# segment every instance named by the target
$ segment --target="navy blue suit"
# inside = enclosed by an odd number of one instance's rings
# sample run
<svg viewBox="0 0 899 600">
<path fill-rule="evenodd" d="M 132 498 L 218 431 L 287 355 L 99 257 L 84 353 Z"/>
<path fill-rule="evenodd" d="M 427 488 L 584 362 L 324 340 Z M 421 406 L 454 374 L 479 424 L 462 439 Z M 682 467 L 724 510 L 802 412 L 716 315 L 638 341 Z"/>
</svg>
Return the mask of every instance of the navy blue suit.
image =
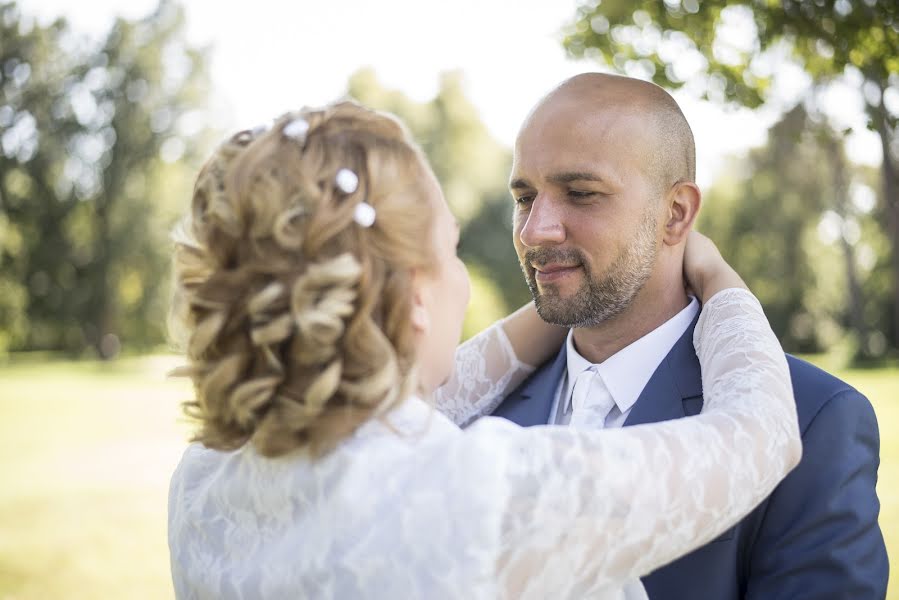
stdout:
<svg viewBox="0 0 899 600">
<path fill-rule="evenodd" d="M 761 505 L 735 526 L 710 543 L 643 578 L 650 600 L 716 600 L 883 599 L 886 593 L 888 564 L 885 546 L 878 523 L 879 503 L 875 490 L 879 460 L 879 435 L 875 415 L 868 400 L 848 384 L 801 360 L 788 356 L 804 449 L 802 461 Z M 625 421 L 625 426 L 669 420 L 700 413 L 703 401 L 700 368 L 692 342 L 695 320 L 655 372 Z M 566 352 L 564 344 L 557 357 L 540 368 L 502 402 L 494 413 L 524 426 L 548 424 L 554 397 L 566 367 Z"/>
</svg>

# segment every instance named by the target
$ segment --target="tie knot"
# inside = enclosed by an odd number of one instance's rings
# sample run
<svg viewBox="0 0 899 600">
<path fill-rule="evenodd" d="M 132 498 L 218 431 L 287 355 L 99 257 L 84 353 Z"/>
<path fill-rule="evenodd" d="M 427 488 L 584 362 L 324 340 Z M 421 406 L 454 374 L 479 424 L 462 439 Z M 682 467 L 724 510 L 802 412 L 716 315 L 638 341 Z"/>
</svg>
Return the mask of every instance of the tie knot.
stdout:
<svg viewBox="0 0 899 600">
<path fill-rule="evenodd" d="M 571 426 L 588 426 L 596 428 L 604 427 L 606 417 L 616 404 L 601 376 L 593 366 L 581 372 L 576 378 L 573 386 L 571 402 Z"/>
<path fill-rule="evenodd" d="M 576 376 L 572 390 L 572 396 L 571 398 L 572 410 L 579 410 L 585 408 L 591 389 L 594 384 L 594 380 L 599 376 L 593 367 L 588 367 Z"/>
</svg>

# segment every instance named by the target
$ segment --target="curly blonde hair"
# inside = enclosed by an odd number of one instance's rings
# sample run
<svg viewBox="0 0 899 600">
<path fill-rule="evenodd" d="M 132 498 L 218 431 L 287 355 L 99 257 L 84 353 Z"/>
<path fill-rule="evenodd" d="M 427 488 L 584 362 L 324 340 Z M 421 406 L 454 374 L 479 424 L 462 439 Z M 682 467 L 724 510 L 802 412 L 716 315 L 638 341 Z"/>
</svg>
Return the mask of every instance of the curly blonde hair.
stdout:
<svg viewBox="0 0 899 600">
<path fill-rule="evenodd" d="M 435 264 L 430 235 L 433 212 L 426 185 L 428 166 L 419 148 L 397 119 L 347 101 L 316 110 L 307 109 L 283 116 L 266 132 L 241 131 L 219 147 L 197 176 L 191 212 L 175 235 L 173 318 L 183 329 L 188 365 L 179 371 L 193 380 L 196 398 L 184 404 L 185 412 L 199 423 L 194 439 L 214 449 L 233 450 L 250 441 L 261 454 L 272 458 L 301 448 L 320 456 L 367 420 L 390 409 L 412 390 L 414 361 L 414 338 L 410 321 L 412 272 Z M 371 228 L 354 222 L 354 209 L 363 201 L 374 207 L 377 217 Z M 358 188 L 349 193 L 335 182 L 337 171 L 346 168 L 358 175 Z M 285 126 L 301 117 L 309 125 L 303 140 L 284 133 Z"/>
</svg>

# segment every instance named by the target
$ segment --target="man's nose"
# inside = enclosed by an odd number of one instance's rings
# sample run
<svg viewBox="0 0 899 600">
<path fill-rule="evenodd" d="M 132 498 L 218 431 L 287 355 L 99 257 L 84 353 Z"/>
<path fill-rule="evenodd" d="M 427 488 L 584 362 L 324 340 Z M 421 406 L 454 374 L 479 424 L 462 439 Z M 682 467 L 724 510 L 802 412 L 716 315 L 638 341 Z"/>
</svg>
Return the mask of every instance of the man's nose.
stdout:
<svg viewBox="0 0 899 600">
<path fill-rule="evenodd" d="M 534 200 L 527 215 L 526 220 L 519 234 L 519 239 L 524 246 L 531 247 L 560 244 L 564 242 L 566 237 L 565 228 L 563 222 L 563 209 L 553 199 L 543 195 L 538 195 Z"/>
</svg>

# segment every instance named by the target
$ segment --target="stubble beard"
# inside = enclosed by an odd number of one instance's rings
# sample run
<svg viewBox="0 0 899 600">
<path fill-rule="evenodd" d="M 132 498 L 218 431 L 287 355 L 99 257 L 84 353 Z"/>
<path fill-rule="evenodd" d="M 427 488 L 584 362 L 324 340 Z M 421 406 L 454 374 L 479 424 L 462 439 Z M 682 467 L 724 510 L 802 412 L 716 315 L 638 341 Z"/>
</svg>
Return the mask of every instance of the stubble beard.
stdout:
<svg viewBox="0 0 899 600">
<path fill-rule="evenodd" d="M 571 328 L 583 328 L 594 327 L 620 316 L 631 304 L 652 274 L 658 253 L 655 236 L 655 220 L 651 210 L 642 220 L 631 243 L 627 245 L 604 274 L 598 278 L 591 271 L 580 249 L 543 247 L 527 250 L 521 266 L 540 317 L 548 323 Z M 551 263 L 578 264 L 584 271 L 584 282 L 571 298 L 561 298 L 555 286 L 546 286 L 542 291 L 538 288 L 532 263 L 543 264 Z"/>
</svg>

